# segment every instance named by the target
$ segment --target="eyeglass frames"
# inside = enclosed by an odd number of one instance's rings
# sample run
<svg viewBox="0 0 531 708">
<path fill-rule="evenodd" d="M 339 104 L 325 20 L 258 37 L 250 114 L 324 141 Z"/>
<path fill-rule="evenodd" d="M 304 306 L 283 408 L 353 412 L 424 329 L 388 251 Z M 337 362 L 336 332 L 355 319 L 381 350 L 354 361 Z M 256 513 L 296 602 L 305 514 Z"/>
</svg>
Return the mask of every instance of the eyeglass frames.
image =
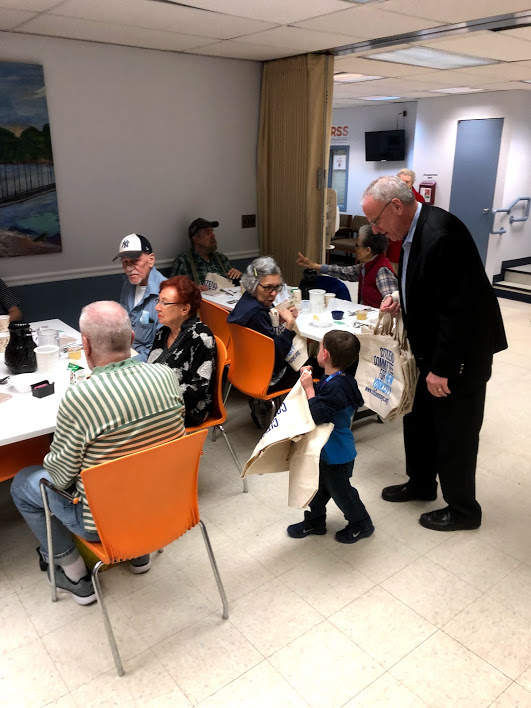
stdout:
<svg viewBox="0 0 531 708">
<path fill-rule="evenodd" d="M 159 304 L 162 306 L 166 307 L 172 305 L 177 305 L 181 303 L 169 302 L 167 302 L 159 299 L 158 297 L 155 302 L 156 302 L 157 306 Z"/>
<path fill-rule="evenodd" d="M 274 291 L 278 292 L 284 287 L 284 283 L 282 282 L 276 285 L 267 285 L 265 286 L 259 283 L 258 285 L 267 292 L 271 293 Z"/>
<path fill-rule="evenodd" d="M 380 219 L 382 215 L 385 210 L 393 200 L 394 199 L 390 199 L 385 205 L 379 214 L 374 220 L 369 222 L 369 225 L 372 227 L 377 226 Z"/>
</svg>

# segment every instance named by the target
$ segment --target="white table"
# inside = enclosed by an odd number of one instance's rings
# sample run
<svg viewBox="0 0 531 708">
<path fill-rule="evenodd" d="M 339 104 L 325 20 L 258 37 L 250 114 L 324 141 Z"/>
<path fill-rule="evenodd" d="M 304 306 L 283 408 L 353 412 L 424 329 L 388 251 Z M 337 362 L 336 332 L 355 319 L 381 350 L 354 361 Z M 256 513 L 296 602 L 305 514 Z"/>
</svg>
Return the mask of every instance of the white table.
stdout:
<svg viewBox="0 0 531 708">
<path fill-rule="evenodd" d="M 55 383 L 55 393 L 42 399 L 35 398 L 31 393 L 17 393 L 10 385 L 16 376 L 10 378 L 7 385 L 0 386 L 0 391 L 11 394 L 11 399 L 0 404 L 0 446 L 54 432 L 59 404 L 69 384 L 69 376 L 67 368 L 69 362 L 68 358 L 60 358 L 59 365 L 53 375 L 37 371 L 31 374 L 35 382 L 47 379 Z M 31 328 L 35 330 L 42 326 L 54 328 L 67 335 L 75 338 L 76 343 L 81 341 L 79 332 L 70 327 L 58 319 L 53 319 L 31 323 Z M 9 374 L 4 362 L 4 355 L 0 353 L 0 378 Z M 78 363 L 82 366 L 87 367 L 83 354 L 81 359 Z"/>
<path fill-rule="evenodd" d="M 374 325 L 378 317 L 378 309 L 367 307 L 361 304 L 334 298 L 328 310 L 341 310 L 345 313 L 344 324 L 333 323 L 330 327 L 320 327 L 314 326 L 313 314 L 301 312 L 297 318 L 297 325 L 302 336 L 315 341 L 322 341 L 325 333 L 333 329 L 343 330 L 358 334 L 367 330 L 355 316 L 349 314 L 361 309 L 368 309 L 367 320 L 363 321 L 367 325 Z M 203 299 L 214 303 L 231 312 L 241 296 L 240 288 L 229 288 L 224 291 L 206 291 L 202 293 Z M 287 298 L 290 291 L 282 293 L 278 300 L 280 302 Z"/>
</svg>

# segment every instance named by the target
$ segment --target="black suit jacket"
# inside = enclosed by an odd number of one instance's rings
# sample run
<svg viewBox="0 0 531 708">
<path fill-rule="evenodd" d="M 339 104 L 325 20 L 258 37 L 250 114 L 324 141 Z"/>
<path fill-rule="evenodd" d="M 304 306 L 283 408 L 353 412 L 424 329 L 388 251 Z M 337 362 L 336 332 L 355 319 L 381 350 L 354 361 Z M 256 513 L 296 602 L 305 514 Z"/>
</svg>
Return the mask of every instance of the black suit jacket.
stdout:
<svg viewBox="0 0 531 708">
<path fill-rule="evenodd" d="M 423 376 L 431 371 L 436 375 L 454 380 L 485 382 L 490 376 L 493 354 L 507 347 L 502 317 L 497 300 L 472 237 L 466 226 L 455 216 L 437 207 L 423 204 L 413 239 L 406 274 L 406 311 L 402 292 L 400 293 L 405 325 L 414 355 Z M 401 288 L 403 253 L 399 268 L 399 282 Z"/>
</svg>

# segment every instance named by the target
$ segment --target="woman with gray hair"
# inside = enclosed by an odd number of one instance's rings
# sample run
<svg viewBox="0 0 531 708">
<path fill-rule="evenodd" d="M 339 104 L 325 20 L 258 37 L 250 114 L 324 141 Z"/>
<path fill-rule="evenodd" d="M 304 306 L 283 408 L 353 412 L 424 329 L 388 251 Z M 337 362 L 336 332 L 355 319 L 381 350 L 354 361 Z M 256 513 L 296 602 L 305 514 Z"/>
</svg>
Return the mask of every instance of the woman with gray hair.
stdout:
<svg viewBox="0 0 531 708">
<path fill-rule="evenodd" d="M 280 269 L 272 257 L 264 256 L 256 259 L 248 266 L 241 278 L 241 284 L 245 291 L 226 321 L 252 329 L 272 339 L 275 347 L 275 362 L 269 392 L 291 387 L 299 378 L 299 374 L 286 364 L 285 358 L 290 350 L 295 336 L 294 325 L 299 311 L 294 307 L 279 311 L 279 327 L 272 326 L 270 311 L 277 296 L 284 286 Z M 262 402 L 254 402 L 252 398 L 251 407 L 254 422 L 261 428 L 265 411 L 261 410 Z M 263 405 L 270 409 L 271 402 L 265 401 Z"/>
<path fill-rule="evenodd" d="M 359 282 L 358 291 L 358 302 L 364 305 L 379 308 L 383 299 L 398 289 L 398 283 L 394 269 L 385 254 L 388 244 L 388 240 L 384 235 L 373 233 L 370 225 L 365 225 L 360 228 L 355 246 L 358 263 L 352 266 L 322 265 L 313 262 L 300 253 L 296 263 L 306 268 L 313 268 L 324 274 L 348 281 L 355 281 Z"/>
</svg>

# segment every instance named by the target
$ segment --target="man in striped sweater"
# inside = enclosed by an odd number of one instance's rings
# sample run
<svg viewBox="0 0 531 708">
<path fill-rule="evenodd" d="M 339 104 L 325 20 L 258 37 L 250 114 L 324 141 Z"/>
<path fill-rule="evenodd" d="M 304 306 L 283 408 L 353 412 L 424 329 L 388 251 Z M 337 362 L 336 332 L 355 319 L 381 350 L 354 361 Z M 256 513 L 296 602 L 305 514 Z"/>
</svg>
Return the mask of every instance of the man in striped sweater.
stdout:
<svg viewBox="0 0 531 708">
<path fill-rule="evenodd" d="M 164 365 L 143 363 L 129 354 L 134 335 L 128 313 L 116 302 L 99 301 L 87 306 L 81 311 L 80 324 L 83 346 L 88 365 L 92 370 L 90 377 L 67 390 L 59 406 L 54 440 L 42 466 L 31 466 L 23 469 L 15 477 L 11 490 L 15 504 L 40 543 L 40 553 L 44 562 L 48 562 L 45 516 L 38 482 L 44 476 L 60 489 L 73 490 L 82 502 L 76 505 L 53 493 L 49 495 L 51 508 L 57 588 L 68 592 L 78 604 L 89 604 L 96 599 L 90 575 L 73 541 L 72 532 L 91 541 L 98 541 L 96 529 L 85 495 L 80 473 L 83 469 L 181 437 L 184 433 L 184 403 L 177 380 L 172 370 Z M 150 566 L 149 555 L 130 562 L 132 572 L 146 572 Z"/>
</svg>

